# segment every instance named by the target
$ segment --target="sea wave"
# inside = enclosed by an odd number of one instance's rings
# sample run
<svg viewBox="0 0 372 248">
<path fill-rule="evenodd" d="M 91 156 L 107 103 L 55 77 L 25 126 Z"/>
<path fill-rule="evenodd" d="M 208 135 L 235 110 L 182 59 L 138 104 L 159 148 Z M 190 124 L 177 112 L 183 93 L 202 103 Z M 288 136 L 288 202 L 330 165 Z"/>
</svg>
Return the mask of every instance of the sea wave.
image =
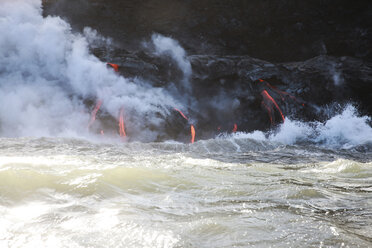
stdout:
<svg viewBox="0 0 372 248">
<path fill-rule="evenodd" d="M 351 105 L 347 105 L 341 113 L 336 115 L 324 122 L 305 122 L 288 119 L 275 131 L 267 132 L 257 131 L 249 133 L 240 132 L 231 136 L 236 139 L 249 138 L 256 140 L 278 142 L 289 145 L 308 143 L 330 148 L 341 149 L 349 149 L 355 147 L 364 145 L 368 147 L 372 147 L 372 128 L 369 124 L 371 120 L 369 116 L 358 116 L 356 108 Z"/>
</svg>

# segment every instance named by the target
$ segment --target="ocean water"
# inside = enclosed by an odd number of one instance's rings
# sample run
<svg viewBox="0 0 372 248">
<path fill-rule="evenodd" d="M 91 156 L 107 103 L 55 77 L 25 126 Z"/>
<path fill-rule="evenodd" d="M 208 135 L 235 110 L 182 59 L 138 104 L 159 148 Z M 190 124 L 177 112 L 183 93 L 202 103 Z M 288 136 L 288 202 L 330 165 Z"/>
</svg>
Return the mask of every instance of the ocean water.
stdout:
<svg viewBox="0 0 372 248">
<path fill-rule="evenodd" d="M 171 142 L 153 143 L 131 143 L 117 144 L 90 142 L 85 140 L 61 138 L 2 138 L 0 148 L 0 247 L 367 247 L 371 245 L 372 235 L 372 156 L 370 151 L 335 149 L 306 145 L 286 145 L 277 142 L 240 138 L 243 133 L 189 144 Z"/>
<path fill-rule="evenodd" d="M 171 108 L 184 105 L 191 99 L 183 99 L 173 92 L 154 87 L 138 79 L 134 82 L 115 73 L 89 51 L 90 38 L 104 45 L 112 42 L 87 28 L 85 34 L 74 33 L 67 21 L 55 16 L 43 17 L 41 0 L 2 0 L 0 6 L 0 247 L 246 247 L 372 247 L 372 132 L 370 116 L 360 116 L 353 104 L 345 105 L 342 111 L 332 113 L 326 122 L 303 122 L 289 119 L 273 131 L 238 132 L 234 134 L 222 134 L 206 140 L 199 139 L 196 132 L 196 142 L 192 144 L 179 143 L 171 139 L 154 143 Z M 87 100 L 103 100 L 102 110 L 114 117 L 124 105 L 127 116 L 134 116 L 125 123 L 132 136 L 124 140 L 116 135 L 95 135 L 86 128 L 92 116 L 85 102 Z M 167 53 L 183 71 L 182 86 L 186 93 L 192 91 L 190 81 L 192 69 L 183 49 L 178 42 L 168 37 L 153 35 L 152 40 L 157 54 Z"/>
</svg>

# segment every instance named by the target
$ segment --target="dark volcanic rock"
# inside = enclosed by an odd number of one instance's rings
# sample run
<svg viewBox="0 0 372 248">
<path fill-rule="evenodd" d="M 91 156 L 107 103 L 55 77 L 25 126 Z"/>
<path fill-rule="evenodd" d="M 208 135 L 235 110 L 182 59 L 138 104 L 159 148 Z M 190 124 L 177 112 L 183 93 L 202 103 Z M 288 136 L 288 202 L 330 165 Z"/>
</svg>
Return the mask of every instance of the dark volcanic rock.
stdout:
<svg viewBox="0 0 372 248">
<path fill-rule="evenodd" d="M 361 114 L 372 115 L 372 105 L 370 99 L 372 99 L 372 64 L 358 59 L 347 57 L 341 57 L 319 56 L 303 62 L 283 63 L 276 64 L 246 56 L 230 56 L 194 55 L 188 57 L 193 71 L 190 81 L 193 89 L 191 94 L 186 96 L 189 100 L 188 114 L 197 121 L 198 130 L 204 130 L 205 137 L 212 135 L 208 130 L 216 130 L 220 127 L 225 131 L 231 131 L 233 124 L 237 123 L 240 130 L 250 131 L 268 129 L 282 122 L 278 113 L 273 124 L 270 123 L 268 113 L 262 105 L 263 100 L 262 91 L 266 90 L 278 104 L 284 116 L 305 121 L 324 121 L 334 115 L 334 111 L 351 102 L 358 107 Z M 142 52 L 137 54 L 126 54 L 111 58 L 120 64 L 120 72 L 127 77 L 140 77 L 144 81 L 149 82 L 156 87 L 167 87 L 172 84 L 179 84 L 183 77 L 178 73 L 176 64 L 166 57 L 157 57 L 151 54 Z M 199 137 L 203 135 L 203 131 L 198 133 Z M 265 81 L 260 83 L 259 79 Z"/>
<path fill-rule="evenodd" d="M 175 38 L 185 47 L 189 54 L 236 55 L 246 55 L 270 61 L 280 62 L 305 60 L 319 55 L 326 54 L 334 56 L 350 56 L 371 60 L 372 22 L 372 2 L 368 0 L 352 1 L 342 0 L 314 1 L 280 0 L 273 1 L 249 0 L 150 0 L 44 0 L 44 15 L 58 15 L 68 19 L 74 28 L 80 30 L 87 25 L 95 29 L 105 36 L 111 37 L 124 48 L 131 51 L 137 50 L 141 41 L 148 38 L 154 32 Z"/>
<path fill-rule="evenodd" d="M 199 138 L 206 138 L 224 131 L 231 132 L 235 123 L 241 131 L 263 130 L 273 128 L 286 117 L 308 121 L 325 121 L 346 104 L 351 103 L 357 107 L 361 114 L 372 116 L 372 55 L 371 51 L 372 31 L 372 1 L 346 1 L 342 0 L 314 1 L 278 0 L 279 1 L 245 0 L 155 0 L 44 0 L 44 15 L 58 15 L 68 19 L 74 29 L 80 31 L 87 26 L 94 28 L 103 36 L 113 38 L 114 44 L 110 49 L 104 46 L 92 47 L 92 52 L 102 60 L 119 64 L 121 74 L 128 78 L 132 78 L 134 83 L 145 83 L 168 90 L 174 98 L 181 99 L 184 104 L 184 110 L 197 127 Z M 188 81 L 192 86 L 192 92 L 185 91 L 181 84 L 185 79 L 182 71 L 171 57 L 166 55 L 156 55 L 142 43 L 149 42 L 152 33 L 159 33 L 177 39 L 186 50 L 192 67 L 192 74 Z M 173 138 L 179 135 L 181 128 L 188 134 L 189 124 L 176 110 L 169 118 L 166 130 L 168 136 Z"/>
</svg>

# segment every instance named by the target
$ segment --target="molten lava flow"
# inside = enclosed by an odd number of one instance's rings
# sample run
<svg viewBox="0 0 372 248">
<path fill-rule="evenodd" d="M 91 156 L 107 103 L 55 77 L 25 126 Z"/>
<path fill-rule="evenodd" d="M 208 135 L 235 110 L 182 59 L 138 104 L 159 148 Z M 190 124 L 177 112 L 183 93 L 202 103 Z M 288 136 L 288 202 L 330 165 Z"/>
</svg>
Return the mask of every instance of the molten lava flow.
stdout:
<svg viewBox="0 0 372 248">
<path fill-rule="evenodd" d="M 266 83 L 266 85 L 278 94 L 279 94 L 283 102 L 284 100 L 285 102 L 285 97 L 283 96 L 287 96 L 290 97 L 290 98 L 303 106 L 304 106 L 304 103 L 300 102 L 297 98 L 284 91 L 282 91 L 278 89 L 274 86 L 270 84 L 262 79 L 259 79 L 260 82 L 265 83 Z"/>
<path fill-rule="evenodd" d="M 96 115 L 100 108 L 102 104 L 102 102 L 103 101 L 99 100 L 98 101 L 96 104 L 96 105 L 91 114 L 91 119 L 88 125 L 88 129 L 92 126 L 96 119 Z"/>
<path fill-rule="evenodd" d="M 271 108 L 264 103 L 264 101 L 262 101 L 262 105 L 265 107 L 268 112 L 269 117 L 270 119 L 270 123 L 273 124 L 273 121 L 272 112 Z"/>
<path fill-rule="evenodd" d="M 191 131 L 191 143 L 194 143 L 195 139 L 195 128 L 191 123 L 190 127 Z M 179 113 L 185 120 L 189 121 L 189 120 L 183 113 L 183 112 L 176 108 L 173 109 L 178 112 L 179 112 Z"/>
<path fill-rule="evenodd" d="M 238 128 L 236 123 L 235 123 L 232 131 L 233 133 L 237 132 L 237 128 Z"/>
<path fill-rule="evenodd" d="M 120 109 L 119 122 L 119 133 L 121 137 L 125 137 L 126 135 L 125 129 L 124 118 L 124 109 L 122 108 Z"/>
<path fill-rule="evenodd" d="M 191 143 L 194 143 L 195 139 L 195 130 L 194 125 L 192 125 L 190 126 L 191 132 Z"/>
<path fill-rule="evenodd" d="M 285 101 L 284 96 L 289 96 L 289 97 L 297 102 L 298 102 L 296 98 L 297 97 L 295 97 L 284 91 L 281 91 L 276 88 L 277 87 L 270 85 L 272 84 L 267 83 L 268 87 L 269 87 L 277 93 L 278 93 L 283 101 Z"/>
<path fill-rule="evenodd" d="M 285 118 L 281 110 L 275 100 L 270 96 L 266 90 L 263 90 L 261 93 L 262 97 L 263 95 L 264 101 L 265 101 L 269 103 L 274 105 L 279 112 L 284 123 L 285 119 Z"/>
<path fill-rule="evenodd" d="M 116 64 L 111 63 L 108 63 L 106 64 L 110 66 L 115 70 L 113 71 L 118 72 L 119 66 Z"/>
<path fill-rule="evenodd" d="M 183 118 L 187 120 L 189 119 L 184 115 L 182 111 L 181 111 L 176 108 L 173 109 L 180 113 Z"/>
</svg>

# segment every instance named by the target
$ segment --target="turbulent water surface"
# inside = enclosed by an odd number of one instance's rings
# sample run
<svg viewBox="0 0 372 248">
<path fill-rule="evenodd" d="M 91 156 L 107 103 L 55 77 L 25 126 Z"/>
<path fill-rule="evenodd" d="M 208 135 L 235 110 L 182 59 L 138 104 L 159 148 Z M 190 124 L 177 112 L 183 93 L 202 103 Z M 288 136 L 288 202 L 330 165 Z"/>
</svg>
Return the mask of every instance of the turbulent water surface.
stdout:
<svg viewBox="0 0 372 248">
<path fill-rule="evenodd" d="M 372 104 L 372 65 L 369 61 L 371 51 L 366 48 L 370 42 L 369 11 L 363 1 L 352 8 L 338 7 L 346 13 L 359 13 L 356 19 L 341 18 L 332 5 L 297 4 L 293 1 L 277 1 L 277 6 L 268 1 L 201 1 L 134 1 L 0 0 L 0 247 L 259 247 L 372 247 Z M 250 57 L 255 56 L 284 62 L 277 64 Z M 256 9 L 268 9 L 261 17 L 255 18 Z M 291 53 L 282 48 L 291 47 L 293 43 L 298 43 Z M 288 20 L 282 19 L 288 11 L 292 13 Z M 117 63 L 117 67 L 107 67 L 107 62 Z M 303 9 L 298 13 L 287 6 Z M 270 41 L 282 33 L 281 39 Z"/>
<path fill-rule="evenodd" d="M 309 146 L 292 146 L 266 141 L 260 141 L 237 136 L 196 142 L 192 145 L 176 143 L 158 143 L 100 144 L 72 139 L 29 138 L 1 139 L 0 162 L 0 192 L 1 198 L 0 243 L 2 247 L 247 247 L 251 246 L 264 247 L 368 247 L 371 243 L 372 208 L 371 185 L 372 170 L 371 153 L 346 150 L 339 151 Z"/>
</svg>

